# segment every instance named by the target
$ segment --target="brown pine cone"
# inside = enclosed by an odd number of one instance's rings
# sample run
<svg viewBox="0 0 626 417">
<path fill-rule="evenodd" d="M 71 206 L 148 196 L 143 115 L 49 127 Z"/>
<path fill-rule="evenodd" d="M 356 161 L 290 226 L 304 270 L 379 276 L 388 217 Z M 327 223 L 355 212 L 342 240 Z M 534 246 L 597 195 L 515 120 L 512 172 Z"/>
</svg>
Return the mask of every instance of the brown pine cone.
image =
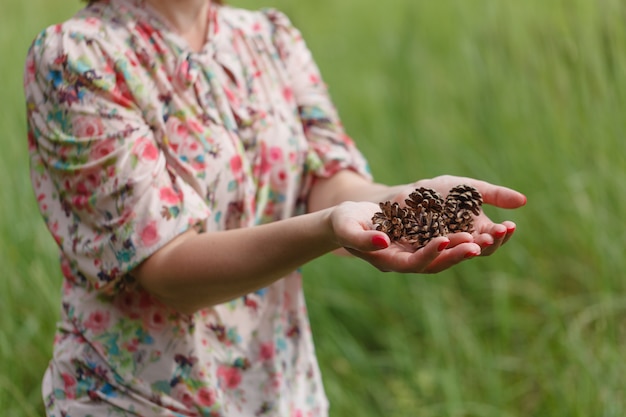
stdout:
<svg viewBox="0 0 626 417">
<path fill-rule="evenodd" d="M 434 211 L 423 211 L 419 214 L 412 213 L 415 214 L 404 221 L 404 237 L 399 240 L 403 243 L 407 243 L 416 249 L 418 249 L 424 246 L 431 240 L 437 237 L 446 235 L 447 231 L 441 214 Z"/>
<path fill-rule="evenodd" d="M 391 240 L 408 245 L 415 249 L 421 248 L 434 238 L 457 232 L 474 232 L 474 217 L 481 213 L 482 197 L 478 190 L 468 185 L 460 185 L 451 189 L 445 201 L 438 192 L 432 189 L 422 187 L 418 188 L 405 200 L 407 207 L 400 207 L 399 203 L 383 202 L 379 203 L 381 210 L 372 217 L 372 221 L 377 230 L 385 232 Z"/>
<path fill-rule="evenodd" d="M 398 203 L 392 203 L 388 201 L 379 203 L 382 212 L 377 212 L 372 219 L 373 224 L 376 226 L 376 230 L 382 231 L 388 235 L 392 241 L 394 240 L 398 240 L 405 234 L 404 227 L 404 219 L 409 216 L 409 210 L 405 208 L 400 207 Z"/>
<path fill-rule="evenodd" d="M 440 213 L 443 211 L 444 201 L 441 195 L 437 191 L 428 188 L 420 187 L 410 194 L 408 199 L 405 200 L 407 206 L 413 210 L 415 214 L 420 214 L 423 212 L 431 212 Z"/>
<path fill-rule="evenodd" d="M 479 215 L 483 201 L 480 192 L 475 188 L 468 185 L 460 185 L 451 189 L 446 198 L 444 206 L 443 214 L 447 228 L 449 233 L 462 232 L 467 232 L 472 233 L 474 229 L 473 221 L 475 216 Z"/>
</svg>

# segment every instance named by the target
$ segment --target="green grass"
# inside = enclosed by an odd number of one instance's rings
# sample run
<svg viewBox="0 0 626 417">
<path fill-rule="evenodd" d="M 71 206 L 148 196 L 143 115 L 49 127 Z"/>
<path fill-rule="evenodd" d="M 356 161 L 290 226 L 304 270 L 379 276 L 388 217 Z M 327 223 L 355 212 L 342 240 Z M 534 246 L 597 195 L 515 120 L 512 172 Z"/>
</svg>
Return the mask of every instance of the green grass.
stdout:
<svg viewBox="0 0 626 417">
<path fill-rule="evenodd" d="M 381 273 L 357 260 L 327 257 L 306 266 L 306 285 L 312 322 L 333 416 L 464 417 L 512 416 L 589 417 L 626 416 L 626 282 L 625 278 L 626 128 L 624 121 L 626 98 L 626 6 L 618 0 L 486 1 L 355 0 L 277 1 L 265 3 L 249 0 L 236 3 L 253 8 L 271 4 L 287 12 L 302 30 L 321 67 L 348 130 L 366 154 L 378 179 L 393 184 L 446 173 L 478 177 L 519 189 L 527 195 L 530 203 L 519 211 L 488 210 L 494 218 L 515 220 L 519 229 L 514 239 L 494 257 L 472 260 L 437 276 L 405 276 Z M 42 416 L 39 384 L 49 357 L 57 312 L 60 280 L 53 243 L 39 219 L 28 176 L 21 81 L 23 59 L 30 40 L 46 25 L 63 19 L 79 6 L 71 0 L 5 0 L 0 7 L 0 75 L 4 82 L 0 105 L 0 124 L 4 138 L 0 161 L 0 270 L 0 408 L 5 416 Z"/>
</svg>

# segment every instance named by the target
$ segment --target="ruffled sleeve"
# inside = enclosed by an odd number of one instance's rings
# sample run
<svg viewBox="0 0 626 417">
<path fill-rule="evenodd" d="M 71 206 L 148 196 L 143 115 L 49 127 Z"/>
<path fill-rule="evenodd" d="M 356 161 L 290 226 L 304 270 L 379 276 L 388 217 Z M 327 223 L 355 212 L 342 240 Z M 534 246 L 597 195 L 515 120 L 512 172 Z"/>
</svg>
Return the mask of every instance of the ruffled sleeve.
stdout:
<svg viewBox="0 0 626 417">
<path fill-rule="evenodd" d="M 67 278 L 107 293 L 115 293 L 127 282 L 128 274 L 133 268 L 177 235 L 206 219 L 210 212 L 203 198 L 171 168 L 135 102 L 136 89 L 144 88 L 140 74 L 117 48 L 103 36 L 90 36 L 79 28 L 56 26 L 40 34 L 31 48 L 26 63 L 25 86 L 32 181 L 41 212 L 66 261 L 64 273 Z"/>
<path fill-rule="evenodd" d="M 264 11 L 272 26 L 273 41 L 289 76 L 293 95 L 298 107 L 299 114 L 310 149 L 307 160 L 307 172 L 314 177 L 329 177 L 342 169 L 349 169 L 371 179 L 370 171 L 367 162 L 350 137 L 346 134 L 319 70 L 299 30 L 294 27 L 286 15 L 274 9 L 268 9 Z"/>
</svg>

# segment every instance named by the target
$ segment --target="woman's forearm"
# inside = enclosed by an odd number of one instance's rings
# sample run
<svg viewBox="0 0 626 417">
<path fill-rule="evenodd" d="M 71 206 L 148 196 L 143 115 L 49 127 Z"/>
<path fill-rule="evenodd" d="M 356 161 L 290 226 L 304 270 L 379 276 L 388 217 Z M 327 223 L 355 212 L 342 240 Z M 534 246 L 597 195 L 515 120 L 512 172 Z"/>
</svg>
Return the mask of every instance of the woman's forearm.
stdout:
<svg viewBox="0 0 626 417">
<path fill-rule="evenodd" d="M 133 273 L 138 282 L 173 308 L 183 312 L 192 312 L 204 307 L 224 302 L 266 286 L 311 260 L 341 247 L 335 238 L 330 216 L 333 207 L 345 201 L 379 201 L 390 198 L 396 188 L 374 183 L 351 171 L 342 171 L 328 179 L 319 179 L 311 192 L 308 214 L 255 227 L 199 234 L 192 230 L 178 237 L 144 261 Z"/>
<path fill-rule="evenodd" d="M 199 234 L 193 231 L 186 232 L 155 253 L 137 268 L 133 274 L 140 284 L 172 307 L 182 312 L 191 313 L 201 308 L 221 303 L 246 294 L 268 285 L 309 261 L 339 247 L 334 237 L 328 209 L 255 227 Z"/>
<path fill-rule="evenodd" d="M 310 194 L 308 202 L 308 207 L 310 212 L 324 209 L 341 203 L 345 201 L 365 201 L 377 203 L 381 201 L 391 200 L 407 187 L 405 185 L 393 186 L 372 182 L 360 175 L 352 171 L 345 170 L 339 172 L 331 177 L 323 179 L 317 179 Z"/>
</svg>

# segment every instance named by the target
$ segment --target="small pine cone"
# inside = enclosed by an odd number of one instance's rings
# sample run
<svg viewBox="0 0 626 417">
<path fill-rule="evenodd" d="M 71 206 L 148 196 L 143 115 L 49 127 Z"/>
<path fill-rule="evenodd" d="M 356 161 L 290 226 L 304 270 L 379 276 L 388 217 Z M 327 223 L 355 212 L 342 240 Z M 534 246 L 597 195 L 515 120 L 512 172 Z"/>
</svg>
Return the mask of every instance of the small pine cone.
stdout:
<svg viewBox="0 0 626 417">
<path fill-rule="evenodd" d="M 412 216 L 406 220 L 404 225 L 405 235 L 401 242 L 407 243 L 416 249 L 418 249 L 426 245 L 431 239 L 441 236 L 445 236 L 447 232 L 442 214 L 432 211 L 428 212 L 423 212 L 416 216 Z"/>
<path fill-rule="evenodd" d="M 445 215 L 445 220 L 448 233 L 452 233 L 465 232 L 471 233 L 474 231 L 473 218 L 471 212 L 465 211 L 454 213 Z"/>
<path fill-rule="evenodd" d="M 407 207 L 413 210 L 416 216 L 424 212 L 428 213 L 432 212 L 436 213 L 440 213 L 443 211 L 444 201 L 441 195 L 437 191 L 428 188 L 420 187 L 410 194 L 408 199 L 405 200 Z"/>
<path fill-rule="evenodd" d="M 449 233 L 462 232 L 468 232 L 470 233 L 474 231 L 473 216 L 480 214 L 481 208 L 483 202 L 482 197 L 479 191 L 473 187 L 468 185 L 460 185 L 451 189 L 445 201 L 443 216 Z"/>
<path fill-rule="evenodd" d="M 379 203 L 381 211 L 374 214 L 372 221 L 376 228 L 376 229 L 385 233 L 389 236 L 391 240 L 398 240 L 403 237 L 405 233 L 404 226 L 404 221 L 410 214 L 408 209 L 400 207 L 398 203 L 392 203 L 388 201 Z"/>
</svg>

